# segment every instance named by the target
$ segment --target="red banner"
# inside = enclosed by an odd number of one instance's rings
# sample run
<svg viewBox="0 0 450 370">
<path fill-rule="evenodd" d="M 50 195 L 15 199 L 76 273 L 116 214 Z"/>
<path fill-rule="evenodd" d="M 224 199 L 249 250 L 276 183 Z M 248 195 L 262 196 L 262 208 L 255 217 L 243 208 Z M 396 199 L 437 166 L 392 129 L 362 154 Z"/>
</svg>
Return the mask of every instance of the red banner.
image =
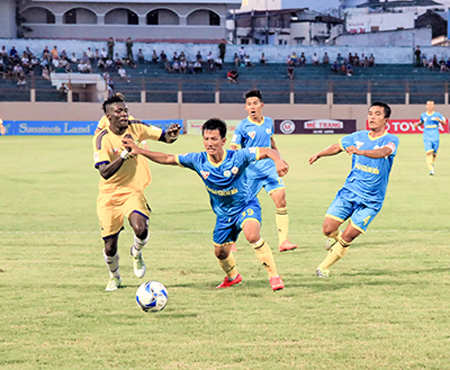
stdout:
<svg viewBox="0 0 450 370">
<path fill-rule="evenodd" d="M 416 128 L 413 125 L 421 120 L 415 119 L 401 119 L 399 120 L 390 120 L 386 128 L 389 133 L 394 134 L 423 134 L 423 125 Z M 448 120 L 446 125 L 439 124 L 439 132 L 443 134 L 444 133 L 449 133 L 449 125 Z M 369 130 L 368 120 L 366 122 L 366 129 Z"/>
</svg>

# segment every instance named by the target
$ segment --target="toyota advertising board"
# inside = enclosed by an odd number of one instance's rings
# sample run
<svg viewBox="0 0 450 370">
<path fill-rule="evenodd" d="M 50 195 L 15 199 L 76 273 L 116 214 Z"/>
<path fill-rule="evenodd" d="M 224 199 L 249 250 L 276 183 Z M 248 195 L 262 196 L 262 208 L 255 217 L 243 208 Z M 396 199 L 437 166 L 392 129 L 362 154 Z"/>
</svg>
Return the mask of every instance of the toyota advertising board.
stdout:
<svg viewBox="0 0 450 370">
<path fill-rule="evenodd" d="M 275 134 L 284 134 L 288 135 L 293 134 L 346 134 L 356 132 L 356 120 L 347 119 L 345 120 L 321 119 L 300 120 L 294 119 L 283 119 L 285 120 L 275 119 Z"/>
<path fill-rule="evenodd" d="M 394 119 L 389 121 L 386 127 L 387 131 L 392 134 L 423 134 L 423 125 L 416 128 L 414 124 L 419 122 L 419 119 Z M 449 133 L 449 129 L 448 120 L 446 125 L 439 124 L 439 132 L 442 134 Z M 369 129 L 368 121 L 366 121 L 366 129 Z"/>
</svg>

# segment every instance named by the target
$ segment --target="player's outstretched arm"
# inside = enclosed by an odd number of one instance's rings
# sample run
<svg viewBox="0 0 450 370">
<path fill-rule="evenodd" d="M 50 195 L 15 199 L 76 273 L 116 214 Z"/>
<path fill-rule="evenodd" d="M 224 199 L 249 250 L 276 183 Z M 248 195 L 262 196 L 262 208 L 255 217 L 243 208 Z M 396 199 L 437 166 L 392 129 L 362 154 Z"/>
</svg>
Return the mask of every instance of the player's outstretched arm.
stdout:
<svg viewBox="0 0 450 370">
<path fill-rule="evenodd" d="M 391 142 L 385 146 L 381 148 L 370 150 L 360 150 L 353 146 L 348 147 L 346 150 L 347 153 L 350 154 L 362 155 L 370 158 L 377 159 L 386 157 L 393 153 L 395 149 L 395 144 Z"/>
<path fill-rule="evenodd" d="M 320 158 L 326 156 L 332 156 L 337 154 L 341 152 L 342 150 L 340 145 L 339 144 L 335 144 L 331 146 L 330 146 L 319 152 L 313 155 L 309 158 L 309 164 L 311 165 L 315 162 Z"/>
<path fill-rule="evenodd" d="M 275 150 L 270 148 L 264 148 L 260 147 L 259 150 L 260 155 L 259 156 L 259 160 L 263 159 L 268 158 L 272 159 L 275 163 L 277 172 L 280 177 L 282 177 L 288 173 L 289 167 L 287 163 L 282 159 L 278 151 Z"/>
<path fill-rule="evenodd" d="M 423 125 L 424 123 L 421 119 L 420 121 L 415 123 L 414 126 L 416 128 L 419 126 Z"/>
<path fill-rule="evenodd" d="M 142 155 L 156 163 L 168 165 L 176 165 L 178 164 L 175 159 L 174 155 L 167 154 L 165 153 L 155 152 L 138 147 L 134 140 L 129 138 L 123 138 L 122 142 L 127 150 L 129 151 L 131 155 Z"/>
</svg>

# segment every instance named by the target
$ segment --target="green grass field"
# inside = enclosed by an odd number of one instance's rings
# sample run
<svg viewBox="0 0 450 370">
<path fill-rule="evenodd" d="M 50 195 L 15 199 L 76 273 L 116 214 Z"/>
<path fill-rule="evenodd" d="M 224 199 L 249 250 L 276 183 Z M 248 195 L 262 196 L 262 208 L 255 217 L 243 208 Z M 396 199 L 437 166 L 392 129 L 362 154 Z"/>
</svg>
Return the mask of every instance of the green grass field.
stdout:
<svg viewBox="0 0 450 370">
<path fill-rule="evenodd" d="M 450 135 L 442 135 L 435 177 L 428 177 L 421 136 L 402 136 L 384 207 L 365 235 L 357 239 L 344 259 L 333 266 L 330 280 L 317 279 L 315 269 L 326 255 L 321 228 L 325 211 L 350 170 L 350 157 L 346 154 L 319 160 L 313 167 L 306 164 L 310 155 L 338 141 L 338 136 L 277 136 L 277 144 L 291 168 L 286 178 L 291 240 L 300 246 L 295 252 L 278 253 L 273 202 L 265 193 L 260 195 L 263 212 L 263 235 L 273 249 L 279 272 L 284 275 L 285 290 L 271 292 L 266 274 L 242 235 L 238 242 L 237 263 L 244 280 L 240 286 L 218 291 L 214 287 L 225 277 L 214 256 L 211 238 L 214 219 L 202 182 L 191 170 L 150 164 L 154 180 L 146 192 L 153 211 L 151 222 L 151 239 L 144 252 L 147 264 L 146 280 L 160 280 L 169 290 L 169 303 L 164 311 L 154 314 L 142 312 L 135 303 L 135 292 L 142 280 L 135 279 L 128 250 L 132 242 L 131 228 L 127 225 L 120 238 L 119 247 L 123 288 L 111 293 L 104 292 L 108 277 L 102 254 L 102 247 L 95 207 L 99 174 L 94 170 L 90 137 L 0 137 L 1 158 L 0 205 L 2 212 L 0 231 L 0 369 L 277 369 L 449 369 L 450 319 L 449 205 L 450 201 Z M 171 146 L 155 143 L 153 149 L 173 153 L 203 150 L 200 137 L 183 137 Z"/>
</svg>

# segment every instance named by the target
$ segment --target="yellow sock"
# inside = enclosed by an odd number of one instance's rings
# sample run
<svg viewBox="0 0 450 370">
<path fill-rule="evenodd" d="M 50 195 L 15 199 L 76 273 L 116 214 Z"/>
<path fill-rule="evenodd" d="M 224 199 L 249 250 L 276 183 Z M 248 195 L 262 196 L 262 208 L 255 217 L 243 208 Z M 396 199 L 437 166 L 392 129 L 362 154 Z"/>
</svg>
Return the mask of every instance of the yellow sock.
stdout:
<svg viewBox="0 0 450 370">
<path fill-rule="evenodd" d="M 238 273 L 236 267 L 236 262 L 234 257 L 232 253 L 230 253 L 228 257 L 224 260 L 218 260 L 219 264 L 229 279 L 234 279 L 237 275 Z"/>
<path fill-rule="evenodd" d="M 332 238 L 338 240 L 339 235 L 343 233 L 339 230 L 336 230 L 336 231 L 327 235 L 325 234 L 323 235 L 327 238 Z"/>
<path fill-rule="evenodd" d="M 344 256 L 347 252 L 349 248 L 351 243 L 348 243 L 343 240 L 342 237 L 339 237 L 339 241 L 332 247 L 328 253 L 326 258 L 325 259 L 318 267 L 320 268 L 327 269 L 339 260 L 344 257 Z"/>
<path fill-rule="evenodd" d="M 273 277 L 278 276 L 276 267 L 272 252 L 268 243 L 261 238 L 257 243 L 251 244 L 254 250 L 258 259 L 265 268 L 266 268 L 269 278 Z"/>
<path fill-rule="evenodd" d="M 433 164 L 434 160 L 432 155 L 427 155 L 426 158 L 427 168 L 428 166 L 429 171 L 433 171 Z"/>
<path fill-rule="evenodd" d="M 286 207 L 282 208 L 277 208 L 276 211 L 276 222 L 278 230 L 279 244 L 280 246 L 287 238 L 288 240 L 289 219 L 287 209 Z"/>
</svg>

